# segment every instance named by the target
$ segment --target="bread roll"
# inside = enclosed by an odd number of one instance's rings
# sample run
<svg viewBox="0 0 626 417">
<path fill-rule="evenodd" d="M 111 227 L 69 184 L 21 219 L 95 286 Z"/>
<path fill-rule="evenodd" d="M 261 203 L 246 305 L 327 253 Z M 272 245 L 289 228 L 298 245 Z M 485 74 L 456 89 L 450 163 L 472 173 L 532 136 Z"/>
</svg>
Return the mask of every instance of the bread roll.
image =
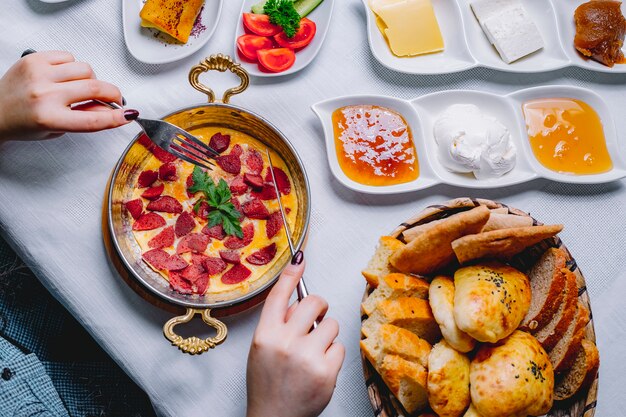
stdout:
<svg viewBox="0 0 626 417">
<path fill-rule="evenodd" d="M 441 417 L 460 417 L 467 408 L 470 403 L 469 370 L 470 362 L 467 356 L 455 350 L 444 339 L 433 347 L 429 355 L 428 370 L 428 382 L 427 387 L 429 404 L 433 410 Z"/>
<path fill-rule="evenodd" d="M 495 344 L 484 344 L 478 351 L 470 366 L 471 400 L 477 411 L 485 417 L 522 416 L 539 416 L 548 412 L 552 406 L 553 401 L 554 373 L 548 355 L 535 338 L 526 332 L 517 330 L 507 338 Z"/>
<path fill-rule="evenodd" d="M 460 352 L 468 352 L 474 349 L 475 340 L 470 336 L 459 329 L 456 324 L 454 317 L 454 283 L 451 278 L 443 276 L 438 276 L 433 279 L 429 288 L 429 301 L 434 317 L 440 328 L 443 336 L 450 346 Z"/>
<path fill-rule="evenodd" d="M 457 327 L 478 341 L 494 343 L 508 336 L 517 328 L 529 309 L 531 298 L 530 284 L 526 275 L 512 267 L 495 262 L 459 268 L 454 275 L 455 292 L 454 303 L 454 316 Z"/>
</svg>

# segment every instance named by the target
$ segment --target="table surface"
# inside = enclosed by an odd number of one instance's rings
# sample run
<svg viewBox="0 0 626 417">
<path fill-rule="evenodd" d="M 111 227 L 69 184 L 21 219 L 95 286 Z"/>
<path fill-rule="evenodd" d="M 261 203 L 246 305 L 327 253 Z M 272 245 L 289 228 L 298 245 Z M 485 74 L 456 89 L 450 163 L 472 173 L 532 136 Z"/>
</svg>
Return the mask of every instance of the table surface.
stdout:
<svg viewBox="0 0 626 417">
<path fill-rule="evenodd" d="M 601 94 L 613 109 L 619 134 L 626 131 L 626 119 L 620 115 L 626 106 L 625 75 L 598 74 L 574 67 L 537 75 L 514 75 L 481 68 L 443 76 L 412 76 L 390 72 L 375 61 L 367 45 L 364 12 L 360 0 L 336 1 L 335 14 L 325 43 L 317 59 L 301 73 L 270 80 L 254 78 L 248 91 L 231 101 L 267 117 L 291 139 L 304 161 L 311 182 L 312 218 L 307 257 L 309 290 L 329 299 L 331 315 L 341 322 L 340 340 L 347 346 L 347 355 L 333 398 L 323 416 L 371 416 L 358 351 L 360 317 L 358 312 L 364 284 L 359 272 L 372 254 L 378 237 L 425 206 L 459 196 L 493 198 L 525 210 L 546 223 L 566 223 L 562 237 L 586 275 L 601 354 L 600 388 L 597 415 L 601 417 L 622 416 L 621 401 L 626 378 L 626 319 L 620 299 L 626 292 L 626 274 L 623 270 L 626 191 L 622 182 L 591 186 L 561 184 L 540 180 L 500 190 L 483 191 L 444 186 L 398 196 L 370 196 L 347 190 L 331 177 L 326 158 L 321 127 L 309 105 L 337 95 L 374 93 L 409 98 L 446 89 L 468 89 L 504 93 L 535 85 L 566 84 L 584 86 Z M 180 353 L 163 338 L 162 325 L 171 315 L 147 303 L 127 287 L 108 263 L 102 242 L 100 208 L 107 178 L 118 157 L 139 129 L 131 125 L 116 130 L 94 134 L 71 134 L 54 141 L 31 143 L 5 143 L 0 146 L 0 231 L 44 283 L 113 358 L 149 395 L 157 412 L 162 416 L 245 415 L 245 370 L 248 346 L 258 318 L 258 309 L 225 320 L 230 329 L 227 343 L 208 353 L 194 357 Z M 158 66 L 142 64 L 131 57 L 123 42 L 121 0 L 76 0 L 49 6 L 36 0 L 5 0 L 0 18 L 0 71 L 5 72 L 25 48 L 72 50 L 78 59 L 91 63 L 98 77 L 120 86 L 131 108 L 138 108 L 146 117 L 163 115 L 179 107 L 204 102 L 204 97 L 187 85 L 187 71 L 204 57 L 217 52 L 232 53 L 234 34 L 241 2 L 226 0 L 216 35 L 196 54 L 179 62 Z M 233 75 L 209 74 L 205 82 L 220 91 L 236 81 Z"/>
</svg>

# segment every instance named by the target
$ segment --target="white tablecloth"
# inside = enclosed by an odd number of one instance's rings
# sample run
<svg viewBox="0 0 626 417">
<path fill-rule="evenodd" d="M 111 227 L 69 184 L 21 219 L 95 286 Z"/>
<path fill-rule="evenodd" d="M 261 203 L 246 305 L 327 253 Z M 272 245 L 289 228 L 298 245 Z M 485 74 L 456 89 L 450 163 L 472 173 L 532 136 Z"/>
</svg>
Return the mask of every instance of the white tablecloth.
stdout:
<svg viewBox="0 0 626 417">
<path fill-rule="evenodd" d="M 626 383 L 626 316 L 621 299 L 626 295 L 625 249 L 624 245 L 626 192 L 621 182 L 595 186 L 565 185 L 540 180 L 498 191 L 472 191 L 445 186 L 399 196 L 375 197 L 348 191 L 333 179 L 327 165 L 320 125 L 309 108 L 312 103 L 340 94 L 377 93 L 409 98 L 428 92 L 459 88 L 507 93 L 522 87 L 550 84 L 572 84 L 588 87 L 603 95 L 613 110 L 620 136 L 625 132 L 626 76 L 603 75 L 573 68 L 536 75 L 516 75 L 481 69 L 443 76 L 410 76 L 391 72 L 375 62 L 366 41 L 365 18 L 360 0 L 337 0 L 332 25 L 318 58 L 306 70 L 294 75 L 271 80 L 254 80 L 245 95 L 233 98 L 233 102 L 268 117 L 293 141 L 308 169 L 313 200 L 312 225 L 307 253 L 309 289 L 329 299 L 330 314 L 341 322 L 340 338 L 347 347 L 347 355 L 333 399 L 323 416 L 371 416 L 358 354 L 359 306 L 364 284 L 359 272 L 374 249 L 377 238 L 426 205 L 465 195 L 497 199 L 528 211 L 544 222 L 562 222 L 567 224 L 562 236 L 586 275 L 592 302 L 602 362 L 598 417 L 624 416 L 621 401 Z M 90 135 L 72 134 L 55 141 L 36 143 L 7 143 L 0 145 L 0 230 L 55 297 L 59 299 L 127 373 L 146 391 L 161 416 L 243 416 L 245 408 L 245 367 L 249 342 L 258 318 L 258 310 L 227 319 L 229 338 L 223 346 L 197 357 L 182 354 L 162 337 L 162 325 L 171 315 L 142 300 L 109 267 L 102 242 L 100 210 L 107 177 L 126 145 L 139 129 L 132 125 L 117 130 Z M 92 63 L 98 76 L 120 86 L 130 107 L 140 109 L 145 116 L 161 116 L 180 106 L 202 102 L 205 98 L 187 84 L 187 70 L 204 56 L 218 52 L 232 53 L 233 35 L 241 2 L 226 0 L 217 33 L 201 51 L 183 61 L 161 66 L 145 65 L 131 58 L 123 42 L 120 0 L 77 0 L 50 6 L 35 0 L 4 0 L 0 20 L 0 71 L 4 72 L 26 48 L 72 50 L 79 59 Z M 209 75 L 207 83 L 219 90 L 235 82 L 234 76 Z"/>
</svg>

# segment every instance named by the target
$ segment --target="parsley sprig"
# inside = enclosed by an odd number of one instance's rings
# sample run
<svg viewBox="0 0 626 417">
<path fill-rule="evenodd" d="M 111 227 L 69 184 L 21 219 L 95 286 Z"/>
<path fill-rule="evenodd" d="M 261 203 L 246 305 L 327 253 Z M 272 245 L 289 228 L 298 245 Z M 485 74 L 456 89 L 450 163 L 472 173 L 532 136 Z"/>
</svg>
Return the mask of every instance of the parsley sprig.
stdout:
<svg viewBox="0 0 626 417">
<path fill-rule="evenodd" d="M 239 219 L 242 215 L 235 208 L 231 200 L 232 196 L 228 185 L 224 179 L 220 179 L 217 186 L 209 175 L 196 165 L 192 174 L 193 185 L 187 189 L 191 193 L 202 192 L 205 196 L 196 202 L 193 209 L 197 213 L 202 202 L 206 201 L 208 205 L 214 209 L 208 213 L 209 228 L 221 224 L 222 224 L 224 231 L 227 235 L 234 235 L 242 239 L 243 234 Z"/>
<path fill-rule="evenodd" d="M 300 26 L 301 17 L 294 7 L 293 0 L 267 0 L 264 6 L 264 13 L 269 16 L 269 19 L 271 23 L 282 27 L 287 37 L 290 38 L 294 37 Z"/>
</svg>

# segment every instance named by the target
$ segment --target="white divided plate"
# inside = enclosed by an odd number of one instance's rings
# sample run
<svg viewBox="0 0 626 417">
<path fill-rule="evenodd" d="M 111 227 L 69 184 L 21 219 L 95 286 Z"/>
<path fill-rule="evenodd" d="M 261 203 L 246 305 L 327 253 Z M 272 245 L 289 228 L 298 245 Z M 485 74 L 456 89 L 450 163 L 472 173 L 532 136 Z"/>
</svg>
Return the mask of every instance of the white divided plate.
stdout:
<svg viewBox="0 0 626 417">
<path fill-rule="evenodd" d="M 353 190 L 371 194 L 393 194 L 421 190 L 437 184 L 445 184 L 467 188 L 486 189 L 505 187 L 539 178 L 544 178 L 559 182 L 589 184 L 610 182 L 626 176 L 626 166 L 611 112 L 600 96 L 587 89 L 569 86 L 547 86 L 521 90 L 505 96 L 475 91 L 460 90 L 439 92 L 425 95 L 410 101 L 387 96 L 369 95 L 346 96 L 326 100 L 315 104 L 311 107 L 322 123 L 328 159 L 332 173 L 340 183 Z M 373 105 L 392 109 L 403 115 L 412 132 L 418 157 L 420 174 L 416 180 L 403 184 L 387 186 L 370 186 L 357 183 L 346 176 L 340 167 L 335 149 L 334 128 L 331 114 L 337 109 L 349 105 Z M 613 163 L 613 169 L 606 173 L 590 175 L 567 175 L 547 169 L 536 160 L 529 143 L 521 104 L 529 99 L 560 97 L 579 99 L 587 103 L 596 111 L 602 122 L 607 147 Z M 439 162 L 436 142 L 433 133 L 433 124 L 440 114 L 449 106 L 454 104 L 474 104 L 487 114 L 495 117 L 506 126 L 517 149 L 516 165 L 511 171 L 498 178 L 478 181 L 472 174 L 462 174 L 449 171 Z"/>
<path fill-rule="evenodd" d="M 238 37 L 246 33 L 243 24 L 243 13 L 251 12 L 252 6 L 260 1 L 258 0 L 244 0 L 242 6 L 239 16 L 234 38 L 234 49 L 233 56 L 250 75 L 261 77 L 274 77 L 292 74 L 301 70 L 307 66 L 317 55 L 323 43 L 329 28 L 335 0 L 325 0 L 319 5 L 306 17 L 311 20 L 316 24 L 316 32 L 315 36 L 309 45 L 302 49 L 296 52 L 296 60 L 292 67 L 285 71 L 278 73 L 269 72 L 260 69 L 258 63 L 249 62 L 238 53 L 237 42 Z"/>
<path fill-rule="evenodd" d="M 139 15 L 144 3 L 142 0 L 122 0 L 123 6 L 123 26 L 125 42 L 130 53 L 139 61 L 150 64 L 162 64 L 176 61 L 184 58 L 198 51 L 211 37 L 215 31 L 221 14 L 223 0 L 206 0 L 200 15 L 201 22 L 206 28 L 197 35 L 191 35 L 187 43 L 182 44 L 169 36 L 154 29 L 145 28 L 141 26 L 141 19 Z"/>
<path fill-rule="evenodd" d="M 470 4 L 473 0 L 431 0 L 444 40 L 444 52 L 401 58 L 392 54 L 386 41 L 375 23 L 376 17 L 369 7 L 368 0 L 361 0 L 366 10 L 369 45 L 373 55 L 382 65 L 396 71 L 414 74 L 438 74 L 458 72 L 478 66 L 509 72 L 523 73 L 546 72 L 570 66 L 576 66 L 592 70 L 609 73 L 626 73 L 626 64 L 616 64 L 612 69 L 597 62 L 583 58 L 575 49 L 573 45 L 575 31 L 574 12 L 579 5 L 585 3 L 585 0 L 521 0 L 524 7 L 531 16 L 541 33 L 545 45 L 543 49 L 510 64 L 506 64 L 492 45 L 488 41 L 471 9 Z M 626 4 L 622 2 L 622 11 L 626 16 Z"/>
</svg>

